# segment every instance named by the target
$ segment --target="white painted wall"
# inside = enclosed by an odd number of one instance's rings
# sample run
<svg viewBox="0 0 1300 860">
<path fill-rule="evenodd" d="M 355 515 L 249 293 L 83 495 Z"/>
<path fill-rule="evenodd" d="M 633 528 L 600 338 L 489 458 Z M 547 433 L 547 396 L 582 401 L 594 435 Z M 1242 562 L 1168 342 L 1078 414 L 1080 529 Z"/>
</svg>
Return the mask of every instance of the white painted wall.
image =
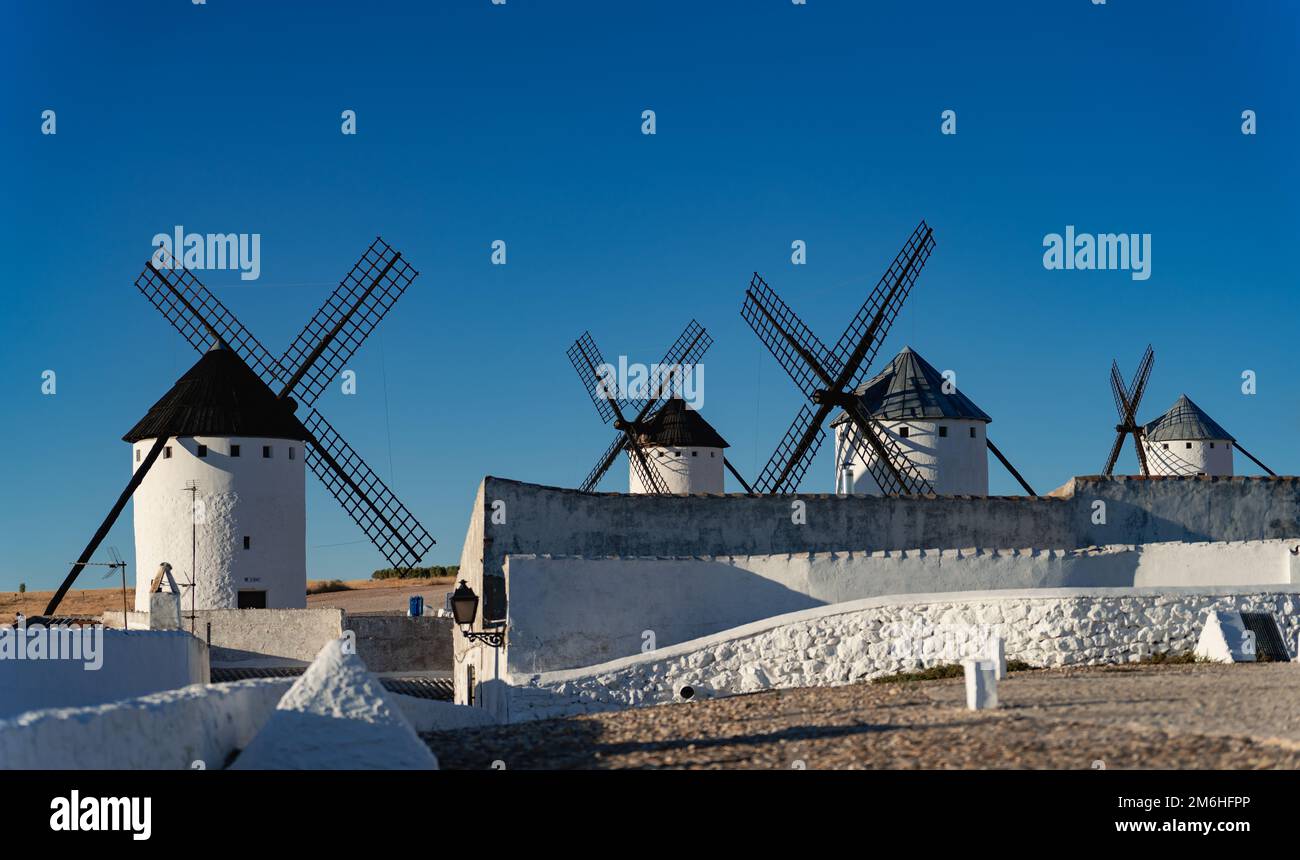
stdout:
<svg viewBox="0 0 1300 860">
<path fill-rule="evenodd" d="M 171 458 L 160 456 L 133 496 L 136 548 L 136 611 L 148 611 L 148 588 L 161 561 L 170 563 L 183 596 L 183 611 L 191 609 L 190 583 L 192 525 L 190 493 L 183 489 L 191 479 L 198 483 L 201 520 L 194 529 L 198 567 L 196 609 L 235 608 L 238 590 L 267 591 L 267 608 L 302 608 L 306 606 L 304 444 L 299 441 L 257 438 L 199 437 L 170 440 Z M 147 438 L 133 444 L 132 467 L 136 469 L 155 441 Z M 195 456 L 199 443 L 208 447 L 207 457 Z M 230 457 L 231 445 L 240 445 L 240 457 Z M 263 446 L 271 446 L 271 458 L 263 458 Z M 242 548 L 245 535 L 250 538 L 250 549 Z"/>
<path fill-rule="evenodd" d="M 1233 459 L 1232 442 L 1225 440 L 1169 440 L 1161 442 L 1149 442 L 1144 437 L 1143 442 L 1150 473 L 1154 475 L 1186 475 L 1233 476 Z"/>
<path fill-rule="evenodd" d="M 1296 557 L 1290 554 L 1297 541 L 1259 541 L 1255 542 L 1171 543 L 1101 547 L 1082 550 L 938 550 L 669 559 L 572 558 L 509 556 L 506 571 L 509 613 L 505 668 L 508 672 L 548 671 L 594 664 L 640 652 L 650 631 L 659 648 L 784 613 L 872 597 L 934 592 L 1066 587 L 1247 586 L 1291 583 Z M 478 671 L 479 680 L 495 676 L 487 665 Z"/>
<path fill-rule="evenodd" d="M 97 660 L 0 659 L 0 718 L 7 718 L 27 711 L 95 705 L 209 681 L 207 645 L 187 632 L 103 629 L 99 644 L 92 647 L 100 655 Z"/>
<path fill-rule="evenodd" d="M 1293 586 L 1263 590 L 1201 589 L 1056 589 L 875 598 L 778 616 L 682 644 L 585 668 L 547 673 L 511 675 L 495 714 L 503 723 L 671 702 L 683 685 L 691 685 L 701 698 L 779 688 L 842 685 L 889 674 L 954 663 L 985 652 L 989 635 L 1003 637 L 1006 657 L 1042 667 L 1132 662 L 1163 652 L 1180 653 L 1194 650 L 1205 619 L 1216 610 L 1273 612 L 1293 657 L 1300 637 L 1300 593 Z"/>
<path fill-rule="evenodd" d="M 667 447 L 653 446 L 645 449 L 647 456 L 651 458 L 670 493 L 724 493 L 724 449 L 703 447 Z M 629 453 L 629 493 L 644 494 L 648 492 L 631 460 Z"/>
<path fill-rule="evenodd" d="M 985 422 L 969 420 L 914 421 L 880 421 L 880 423 L 939 495 L 988 495 L 988 457 Z M 857 428 L 848 421 L 835 427 L 836 463 L 835 489 L 837 493 L 864 493 L 880 495 L 882 491 L 872 475 L 869 465 L 875 458 L 864 458 L 850 442 L 849 433 L 858 434 Z M 944 428 L 947 435 L 942 437 L 940 428 Z M 908 435 L 904 437 L 901 430 L 905 427 Z"/>
<path fill-rule="evenodd" d="M 272 678 L 203 686 L 191 686 L 99 706 L 35 711 L 0 723 L 0 769 L 67 770 L 112 770 L 125 769 L 188 770 L 198 761 L 207 769 L 221 769 L 232 752 L 246 746 L 296 679 Z"/>
</svg>

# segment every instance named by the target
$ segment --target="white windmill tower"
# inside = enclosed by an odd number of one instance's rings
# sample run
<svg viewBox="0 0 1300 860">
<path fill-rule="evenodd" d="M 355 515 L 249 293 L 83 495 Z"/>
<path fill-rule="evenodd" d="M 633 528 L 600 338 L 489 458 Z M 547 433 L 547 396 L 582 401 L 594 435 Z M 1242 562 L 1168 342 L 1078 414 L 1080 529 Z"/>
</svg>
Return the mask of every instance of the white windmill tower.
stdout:
<svg viewBox="0 0 1300 860">
<path fill-rule="evenodd" d="M 671 398 L 644 423 L 639 432 L 640 449 L 657 471 L 669 494 L 694 493 L 724 493 L 724 451 L 729 445 L 703 417 L 680 398 Z M 629 493 L 655 493 L 642 481 L 640 471 L 629 457 Z"/>
<path fill-rule="evenodd" d="M 227 345 L 218 340 L 122 439 L 133 444 L 133 470 L 160 438 L 166 440 L 161 456 L 140 483 L 133 496 L 137 569 L 136 610 L 148 611 L 152 572 L 162 563 L 172 563 L 182 583 L 195 583 L 195 593 L 183 596 L 186 608 L 305 608 L 305 441 L 310 435 L 290 410 Z"/>
<path fill-rule="evenodd" d="M 987 425 L 993 420 L 912 348 L 906 347 L 881 372 L 854 390 L 862 406 L 889 435 L 918 472 L 939 495 L 988 495 Z M 873 450 L 848 438 L 860 431 L 844 411 L 831 422 L 835 434 L 836 492 L 879 494 L 883 492 L 874 477 Z"/>
<path fill-rule="evenodd" d="M 1237 440 L 1183 393 L 1163 416 L 1143 426 L 1142 442 L 1149 471 L 1152 475 L 1192 475 L 1233 476 L 1233 447 Z"/>
</svg>

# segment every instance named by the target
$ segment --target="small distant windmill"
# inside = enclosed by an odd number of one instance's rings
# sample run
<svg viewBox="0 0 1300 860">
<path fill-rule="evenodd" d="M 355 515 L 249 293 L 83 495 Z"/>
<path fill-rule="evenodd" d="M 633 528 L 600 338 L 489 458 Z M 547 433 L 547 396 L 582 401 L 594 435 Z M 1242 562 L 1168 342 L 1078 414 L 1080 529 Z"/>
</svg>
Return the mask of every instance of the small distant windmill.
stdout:
<svg viewBox="0 0 1300 860">
<path fill-rule="evenodd" d="M 579 487 L 582 492 L 593 492 L 620 454 L 625 452 L 643 488 L 653 494 L 669 494 L 668 484 L 656 465 L 647 440 L 656 417 L 677 389 L 681 375 L 699 362 L 712 343 L 712 338 L 696 320 L 692 319 L 679 337 L 666 352 L 662 361 L 653 367 L 646 388 L 647 396 L 644 400 L 621 397 L 609 388 L 607 376 L 601 370 L 610 368 L 588 331 L 584 331 L 566 353 L 604 423 L 612 422 L 618 434 Z M 749 485 L 724 456 L 724 465 L 749 492 Z"/>
<path fill-rule="evenodd" d="M 276 412 L 298 426 L 307 447 L 306 463 L 394 568 L 414 566 L 435 543 L 419 522 L 341 436 L 312 405 L 418 275 L 399 252 L 377 237 L 280 358 L 275 358 L 195 276 L 172 259 L 150 258 L 135 285 L 200 354 L 215 346 L 235 352 L 236 359 L 256 375 L 257 394 L 276 400 Z M 129 481 L 44 612 L 51 615 L 165 448 L 169 433 L 156 438 Z M 309 409 L 300 420 L 294 414 L 301 406 Z"/>
<path fill-rule="evenodd" d="M 1136 417 L 1154 362 L 1154 350 L 1149 344 L 1129 384 L 1125 385 L 1117 360 L 1113 360 L 1110 376 L 1110 383 L 1120 421 L 1116 426 L 1116 437 L 1103 471 L 1106 476 L 1112 475 L 1127 436 L 1132 436 L 1138 459 L 1141 474 L 1145 476 L 1150 474 L 1146 453 L 1142 440 L 1142 426 L 1137 423 Z"/>
</svg>

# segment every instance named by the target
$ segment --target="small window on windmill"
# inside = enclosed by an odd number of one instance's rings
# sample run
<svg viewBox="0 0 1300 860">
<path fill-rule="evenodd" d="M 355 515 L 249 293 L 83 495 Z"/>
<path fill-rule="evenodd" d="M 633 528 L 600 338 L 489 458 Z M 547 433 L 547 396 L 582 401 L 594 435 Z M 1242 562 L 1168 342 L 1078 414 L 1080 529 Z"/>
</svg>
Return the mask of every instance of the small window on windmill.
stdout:
<svg viewBox="0 0 1300 860">
<path fill-rule="evenodd" d="M 141 452 L 138 448 L 135 453 L 135 460 L 137 463 L 141 461 Z"/>
<path fill-rule="evenodd" d="M 976 438 L 976 428 L 972 426 L 969 429 L 969 434 L 970 438 Z"/>
<path fill-rule="evenodd" d="M 172 450 L 171 446 L 164 446 L 163 459 L 170 459 L 172 455 Z"/>
<path fill-rule="evenodd" d="M 196 444 L 196 456 L 200 458 L 204 458 L 207 456 L 208 450 L 207 446 L 204 444 Z"/>
<path fill-rule="evenodd" d="M 944 425 L 939 425 L 939 437 L 947 437 L 948 433 L 948 427 Z"/>
<path fill-rule="evenodd" d="M 288 449 L 288 459 L 291 460 L 295 459 L 295 450 L 291 445 Z"/>
<path fill-rule="evenodd" d="M 691 454 L 693 458 L 698 456 L 698 451 L 694 451 L 694 449 Z"/>
<path fill-rule="evenodd" d="M 1215 443 L 1210 441 L 1209 446 L 1211 449 L 1215 448 Z"/>
<path fill-rule="evenodd" d="M 716 456 L 716 452 L 711 451 L 710 453 L 710 457 L 713 458 L 717 457 Z"/>
<path fill-rule="evenodd" d="M 236 444 L 232 444 L 230 447 L 230 457 L 239 457 L 241 452 L 240 449 L 240 445 Z"/>
<path fill-rule="evenodd" d="M 1257 662 L 1289 662 L 1291 658 L 1273 613 L 1267 612 L 1242 612 L 1241 616 L 1244 626 L 1255 635 Z"/>
<path fill-rule="evenodd" d="M 243 538 L 243 549 L 248 550 L 251 548 L 251 537 L 246 535 Z"/>
<path fill-rule="evenodd" d="M 271 458 L 272 455 L 271 450 L 272 452 L 271 446 L 267 445 L 262 447 L 262 454 L 263 458 Z"/>
<path fill-rule="evenodd" d="M 909 427 L 903 425 L 900 429 L 899 433 L 901 437 L 905 438 L 909 437 Z"/>
<path fill-rule="evenodd" d="M 1185 448 L 1187 449 L 1191 449 L 1192 447 L 1192 443 L 1190 442 L 1186 442 L 1185 444 Z"/>
<path fill-rule="evenodd" d="M 1169 447 L 1168 443 L 1162 443 L 1162 448 L 1167 451 Z"/>
</svg>

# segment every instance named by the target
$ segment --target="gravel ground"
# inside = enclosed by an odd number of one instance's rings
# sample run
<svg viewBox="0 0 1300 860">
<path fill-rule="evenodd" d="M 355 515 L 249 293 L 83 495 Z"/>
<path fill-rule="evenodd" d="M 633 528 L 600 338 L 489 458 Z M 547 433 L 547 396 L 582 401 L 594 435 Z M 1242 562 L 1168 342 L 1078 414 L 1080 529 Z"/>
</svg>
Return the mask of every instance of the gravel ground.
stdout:
<svg viewBox="0 0 1300 860">
<path fill-rule="evenodd" d="M 1226 666 L 1198 664 L 1178 666 L 1102 667 L 1013 673 L 998 686 L 1002 707 L 995 712 L 966 711 L 962 679 L 784 690 L 506 726 L 426 735 L 443 768 L 486 769 L 499 759 L 508 769 L 675 768 L 941 769 L 946 768 L 1090 768 L 1101 762 L 1108 768 L 1298 768 L 1300 758 L 1300 664 L 1269 664 Z"/>
</svg>

